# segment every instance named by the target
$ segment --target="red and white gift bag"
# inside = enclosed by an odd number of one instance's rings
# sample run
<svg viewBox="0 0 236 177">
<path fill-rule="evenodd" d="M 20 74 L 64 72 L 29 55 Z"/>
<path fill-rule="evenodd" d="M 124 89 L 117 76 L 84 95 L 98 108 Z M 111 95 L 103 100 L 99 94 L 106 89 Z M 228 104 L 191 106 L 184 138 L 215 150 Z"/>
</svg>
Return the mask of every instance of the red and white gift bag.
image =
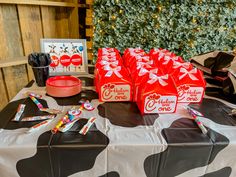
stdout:
<svg viewBox="0 0 236 177">
<path fill-rule="evenodd" d="M 178 93 L 178 102 L 191 103 L 197 103 L 201 102 L 204 95 L 205 88 L 206 84 L 205 80 L 204 80 L 202 72 L 198 69 L 197 68 L 193 68 L 188 70 L 186 68 L 182 67 L 179 70 L 179 72 L 173 75 L 173 78 L 175 82 Z"/>
<path fill-rule="evenodd" d="M 117 49 L 115 49 L 109 48 L 108 50 L 104 49 L 99 50 L 100 52 L 98 56 L 97 62 L 95 66 L 95 82 L 96 90 L 99 94 L 99 100 L 102 101 L 107 101 L 111 102 L 115 101 L 131 101 L 132 99 L 132 84 L 131 79 L 126 68 L 123 66 L 123 62 L 119 54 Z"/>
<path fill-rule="evenodd" d="M 158 75 L 153 73 L 149 73 L 149 75 L 144 79 L 143 80 L 141 84 L 143 86 L 139 88 L 137 102 L 137 104 L 142 114 L 164 113 L 171 113 L 175 112 L 177 103 L 177 95 L 178 97 L 177 91 L 172 78 L 168 74 L 162 75 Z"/>
<path fill-rule="evenodd" d="M 96 90 L 99 94 L 99 101 L 111 101 L 115 102 L 120 101 L 135 101 L 142 114 L 165 113 L 175 113 L 177 102 L 197 103 L 202 101 L 206 84 L 201 71 L 193 67 L 189 62 L 185 62 L 182 58 L 165 49 L 152 49 L 148 55 L 145 51 L 139 48 L 129 48 L 124 51 L 124 54 L 121 58 L 119 51 L 114 48 L 103 48 L 98 50 L 98 56 L 95 68 L 95 82 Z"/>
</svg>

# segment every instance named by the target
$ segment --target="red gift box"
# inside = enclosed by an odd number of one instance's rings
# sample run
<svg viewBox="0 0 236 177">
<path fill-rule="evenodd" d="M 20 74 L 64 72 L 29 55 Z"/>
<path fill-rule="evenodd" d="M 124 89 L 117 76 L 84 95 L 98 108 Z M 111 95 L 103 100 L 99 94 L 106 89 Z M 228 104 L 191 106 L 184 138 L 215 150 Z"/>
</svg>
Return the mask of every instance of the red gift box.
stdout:
<svg viewBox="0 0 236 177">
<path fill-rule="evenodd" d="M 115 53 L 119 53 L 119 51 L 115 48 L 99 48 L 98 51 L 98 56 L 102 55 L 103 54 L 107 54 L 115 52 Z"/>
<path fill-rule="evenodd" d="M 168 74 L 159 76 L 155 74 L 151 73 L 150 73 L 146 80 L 143 80 L 143 87 L 139 89 L 138 93 L 138 97 L 137 104 L 142 114 L 163 113 L 171 113 L 175 112 L 177 103 L 177 96 L 178 94 L 172 78 Z"/>
<path fill-rule="evenodd" d="M 172 66 L 172 68 L 167 72 L 171 75 L 175 73 L 179 73 L 179 72 L 181 68 L 185 68 L 187 70 L 192 70 L 193 69 L 193 65 L 189 62 L 174 62 Z"/>
<path fill-rule="evenodd" d="M 182 62 L 182 63 L 184 62 L 182 58 L 178 56 L 173 56 L 167 55 L 165 56 L 159 60 L 159 66 L 163 71 L 164 73 L 169 74 L 171 70 L 170 69 L 174 66 L 172 65 L 176 62 Z"/>
<path fill-rule="evenodd" d="M 132 84 L 131 79 L 128 74 L 126 69 L 120 66 L 118 66 L 114 68 L 108 67 L 110 66 L 105 66 L 103 69 L 99 70 L 98 77 L 99 83 L 98 81 L 99 99 L 101 101 L 107 101 L 111 102 L 116 101 L 131 101 L 132 99 Z"/>
<path fill-rule="evenodd" d="M 205 88 L 206 84 L 205 80 L 204 80 L 202 72 L 196 68 L 190 69 L 192 70 L 188 70 L 185 68 L 181 67 L 178 73 L 173 74 L 173 78 L 175 82 L 178 93 L 178 102 L 185 103 L 196 103 L 201 102 L 204 95 Z"/>
<path fill-rule="evenodd" d="M 128 66 L 129 68 L 130 62 L 136 62 L 136 60 L 142 57 L 146 56 L 150 57 L 141 49 L 128 49 L 130 50 L 125 50 L 123 57 L 124 64 L 127 68 Z"/>
<path fill-rule="evenodd" d="M 138 48 L 129 48 L 125 50 L 124 53 L 123 57 L 125 58 L 129 58 L 130 56 L 134 56 L 138 54 L 140 55 L 144 55 L 145 53 L 146 52 L 142 49 Z"/>
<path fill-rule="evenodd" d="M 138 70 L 136 74 L 132 76 L 133 84 L 133 100 L 134 102 L 137 101 L 138 93 L 139 88 L 142 82 L 144 82 L 143 79 L 144 81 L 146 77 L 145 76 L 150 74 L 151 73 L 158 74 L 162 74 L 161 70 L 160 70 L 156 68 L 140 68 L 142 69 Z"/>
</svg>

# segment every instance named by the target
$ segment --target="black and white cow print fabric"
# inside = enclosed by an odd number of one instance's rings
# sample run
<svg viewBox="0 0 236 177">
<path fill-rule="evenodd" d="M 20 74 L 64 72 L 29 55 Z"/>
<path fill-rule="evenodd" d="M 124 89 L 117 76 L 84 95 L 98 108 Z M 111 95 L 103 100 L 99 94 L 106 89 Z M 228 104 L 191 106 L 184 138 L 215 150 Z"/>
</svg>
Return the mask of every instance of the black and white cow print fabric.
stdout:
<svg viewBox="0 0 236 177">
<path fill-rule="evenodd" d="M 96 92 L 89 90 L 84 90 L 78 95 L 63 99 L 59 98 L 54 98 L 46 94 L 45 89 L 39 88 L 33 82 L 19 92 L 15 98 L 0 112 L 0 177 L 68 177 L 170 177 L 236 177 L 236 118 L 228 114 L 236 105 L 221 99 L 209 96 L 205 96 L 203 102 L 199 105 L 190 105 L 204 114 L 200 119 L 208 129 L 208 134 L 204 135 L 190 117 L 184 108 L 184 104 L 179 104 L 175 114 L 166 114 L 141 116 L 136 104 L 124 102 L 118 103 L 102 103 L 98 101 Z M 85 98 L 91 100 L 96 109 L 92 111 L 83 111 L 80 119 L 68 132 L 64 133 L 51 134 L 50 130 L 54 127 L 57 122 L 64 114 L 58 114 L 50 124 L 32 133 L 26 133 L 29 127 L 38 123 L 37 121 L 33 122 L 12 122 L 11 120 L 14 116 L 17 108 L 20 103 L 26 104 L 25 111 L 23 117 L 42 115 L 46 114 L 40 112 L 31 100 L 25 97 L 24 93 L 28 91 L 35 92 L 44 95 L 39 101 L 46 107 L 63 110 L 64 113 L 74 105 L 77 105 L 81 98 Z M 86 124 L 87 120 L 93 116 L 97 118 L 94 125 L 90 130 L 87 135 L 83 136 L 78 133 L 82 126 Z M 92 81 L 87 78 L 83 78 L 88 87 L 92 86 Z"/>
</svg>

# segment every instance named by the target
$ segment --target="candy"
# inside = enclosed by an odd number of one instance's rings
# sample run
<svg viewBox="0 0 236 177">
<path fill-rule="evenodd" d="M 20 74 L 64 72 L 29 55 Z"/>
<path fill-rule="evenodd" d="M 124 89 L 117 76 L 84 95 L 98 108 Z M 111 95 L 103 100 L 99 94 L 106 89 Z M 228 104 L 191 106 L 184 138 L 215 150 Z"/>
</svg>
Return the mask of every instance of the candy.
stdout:
<svg viewBox="0 0 236 177">
<path fill-rule="evenodd" d="M 90 103 L 88 99 L 84 104 L 83 102 L 83 108 L 89 111 L 91 111 L 95 109 L 91 103 L 91 101 Z"/>
<path fill-rule="evenodd" d="M 62 111 L 54 109 L 46 108 L 40 108 L 40 111 L 47 112 L 53 114 L 61 114 L 62 112 Z"/>
<path fill-rule="evenodd" d="M 59 122 L 57 124 L 51 131 L 53 134 L 57 133 L 59 129 L 63 124 L 67 123 L 68 119 L 69 119 L 69 115 L 67 113 L 65 116 L 61 118 Z"/>
<path fill-rule="evenodd" d="M 83 135 L 86 135 L 89 130 L 95 121 L 97 119 L 95 117 L 91 117 L 88 121 L 83 127 L 80 131 L 79 133 Z"/>
<path fill-rule="evenodd" d="M 42 95 L 37 94 L 32 92 L 28 92 L 26 93 L 30 96 L 32 96 L 36 98 L 42 98 Z"/>
<path fill-rule="evenodd" d="M 24 111 L 26 105 L 24 104 L 20 104 L 18 107 L 15 117 L 11 120 L 14 121 L 20 121 L 20 117 L 21 117 Z"/>
<path fill-rule="evenodd" d="M 59 130 L 61 132 L 65 132 L 69 130 L 74 124 L 76 122 L 80 119 L 78 118 L 73 119 L 71 122 L 70 122 L 60 127 Z"/>
<path fill-rule="evenodd" d="M 49 124 L 52 120 L 53 119 L 48 119 L 50 120 L 46 120 L 42 122 L 40 122 L 40 123 L 35 125 L 28 130 L 28 133 L 31 133 L 38 130 L 43 127 Z"/>
<path fill-rule="evenodd" d="M 54 115 L 47 115 L 43 116 L 37 116 L 29 117 L 25 117 L 20 121 L 36 121 L 41 120 L 52 119 L 56 116 Z"/>
<path fill-rule="evenodd" d="M 86 99 L 85 98 L 81 98 L 79 101 L 79 104 L 82 104 L 86 102 Z"/>
<path fill-rule="evenodd" d="M 34 96 L 30 96 L 29 94 L 29 96 L 34 103 L 36 104 L 39 109 L 43 108 L 43 106 Z"/>
</svg>

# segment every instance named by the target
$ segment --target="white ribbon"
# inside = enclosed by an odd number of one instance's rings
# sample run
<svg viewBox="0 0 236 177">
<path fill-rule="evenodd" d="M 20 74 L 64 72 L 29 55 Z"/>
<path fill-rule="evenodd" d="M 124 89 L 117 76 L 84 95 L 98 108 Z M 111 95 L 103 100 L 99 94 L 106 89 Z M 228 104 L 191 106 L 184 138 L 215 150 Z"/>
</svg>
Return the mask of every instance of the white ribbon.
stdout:
<svg viewBox="0 0 236 177">
<path fill-rule="evenodd" d="M 110 65 L 111 64 L 118 65 L 119 62 L 117 61 L 119 60 L 113 61 L 102 60 L 100 63 L 102 65 Z"/>
<path fill-rule="evenodd" d="M 118 72 L 121 71 L 121 66 L 120 66 L 113 68 L 112 69 L 109 65 L 105 65 L 107 66 L 104 66 L 104 70 L 107 71 L 108 71 L 105 75 L 105 77 L 112 77 L 110 76 L 114 73 L 117 77 L 122 78 L 123 76 Z"/>
<path fill-rule="evenodd" d="M 188 62 L 183 63 L 179 62 L 178 63 L 177 61 L 173 63 L 173 68 L 175 69 L 180 67 L 189 68 L 190 67 L 190 63 Z"/>
<path fill-rule="evenodd" d="M 143 68 L 141 68 L 138 74 L 138 76 L 142 76 L 149 72 L 147 69 Z"/>
<path fill-rule="evenodd" d="M 163 86 L 165 86 L 169 84 L 163 80 L 167 80 L 169 76 L 167 75 L 169 74 L 167 74 L 163 76 L 158 76 L 155 74 L 151 73 L 149 74 L 149 78 L 150 80 L 146 83 L 152 84 L 158 81 L 160 85 L 161 84 Z"/>
<path fill-rule="evenodd" d="M 156 54 L 162 51 L 159 49 L 154 49 L 153 53 L 151 54 Z"/>
<path fill-rule="evenodd" d="M 169 56 L 165 56 L 164 58 L 164 62 L 161 64 L 165 64 L 165 65 L 169 63 L 170 60 L 174 61 L 173 60 L 173 58 Z"/>
<path fill-rule="evenodd" d="M 114 51 L 114 49 L 112 48 L 102 48 L 102 52 L 105 53 L 109 53 Z"/>
<path fill-rule="evenodd" d="M 172 57 L 169 55 L 168 55 L 164 57 L 164 61 L 163 64 L 168 64 L 171 59 L 173 62 L 178 61 L 180 57 L 178 56 Z"/>
<path fill-rule="evenodd" d="M 107 56 L 102 56 L 102 60 L 111 61 L 116 61 L 117 60 L 116 57 L 112 57 L 110 58 Z"/>
<path fill-rule="evenodd" d="M 158 57 L 158 61 L 164 57 L 165 55 L 165 53 L 160 52 Z"/>
<path fill-rule="evenodd" d="M 141 68 L 139 71 L 138 76 L 142 76 L 146 74 L 147 73 L 155 73 L 155 75 L 158 71 L 157 67 L 156 69 L 154 69 L 150 70 L 150 71 L 144 68 Z"/>
<path fill-rule="evenodd" d="M 153 60 L 151 60 L 147 62 L 137 62 L 137 69 L 140 69 L 144 66 L 148 67 L 146 68 L 151 68 L 152 63 L 153 65 Z"/>
<path fill-rule="evenodd" d="M 143 61 L 148 62 L 152 61 L 151 65 L 152 63 L 153 65 L 153 61 L 152 59 L 151 61 L 149 56 L 143 56 L 142 55 L 141 60 L 145 60 Z"/>
<path fill-rule="evenodd" d="M 187 71 L 185 68 L 181 68 L 180 71 L 182 73 L 184 73 L 179 77 L 180 81 L 182 79 L 187 75 L 188 75 L 190 79 L 194 80 L 198 80 L 199 79 L 195 76 L 193 75 L 197 73 L 197 68 L 192 69 L 191 71 Z"/>
</svg>

